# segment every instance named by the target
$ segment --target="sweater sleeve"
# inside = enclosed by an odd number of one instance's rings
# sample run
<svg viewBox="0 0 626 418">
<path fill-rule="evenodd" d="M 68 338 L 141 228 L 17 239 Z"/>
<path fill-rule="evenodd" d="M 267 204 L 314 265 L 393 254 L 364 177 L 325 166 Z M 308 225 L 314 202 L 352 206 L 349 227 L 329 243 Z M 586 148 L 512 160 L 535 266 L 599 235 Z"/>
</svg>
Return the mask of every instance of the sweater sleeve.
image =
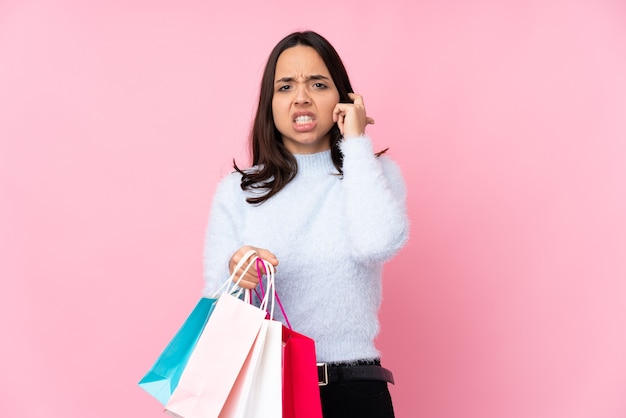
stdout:
<svg viewBox="0 0 626 418">
<path fill-rule="evenodd" d="M 219 183 L 214 195 L 205 237 L 203 256 L 203 273 L 205 284 L 203 292 L 203 296 L 212 297 L 230 276 L 228 263 L 233 253 L 241 246 L 237 232 L 239 227 L 238 223 L 239 215 L 236 209 L 237 189 L 239 185 L 239 180 L 235 174 L 230 174 Z"/>
<path fill-rule="evenodd" d="M 409 225 L 406 210 L 406 190 L 403 178 L 398 165 L 386 156 L 375 157 L 370 138 L 363 136 L 349 139 L 341 143 L 341 150 L 344 156 L 342 185 L 344 198 L 344 207 L 348 233 L 355 257 L 374 262 L 383 262 L 392 258 L 404 245 L 408 239 Z"/>
</svg>

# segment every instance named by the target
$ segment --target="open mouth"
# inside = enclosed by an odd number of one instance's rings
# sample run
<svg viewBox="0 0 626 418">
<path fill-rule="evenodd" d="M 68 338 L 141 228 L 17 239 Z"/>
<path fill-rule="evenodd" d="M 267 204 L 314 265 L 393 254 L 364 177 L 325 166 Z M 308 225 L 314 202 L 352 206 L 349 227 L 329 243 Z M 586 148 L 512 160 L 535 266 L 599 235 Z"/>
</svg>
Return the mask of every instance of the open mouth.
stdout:
<svg viewBox="0 0 626 418">
<path fill-rule="evenodd" d="M 301 126 L 311 124 L 314 120 L 312 116 L 304 115 L 299 115 L 301 116 L 297 116 L 294 121 L 296 125 Z"/>
</svg>

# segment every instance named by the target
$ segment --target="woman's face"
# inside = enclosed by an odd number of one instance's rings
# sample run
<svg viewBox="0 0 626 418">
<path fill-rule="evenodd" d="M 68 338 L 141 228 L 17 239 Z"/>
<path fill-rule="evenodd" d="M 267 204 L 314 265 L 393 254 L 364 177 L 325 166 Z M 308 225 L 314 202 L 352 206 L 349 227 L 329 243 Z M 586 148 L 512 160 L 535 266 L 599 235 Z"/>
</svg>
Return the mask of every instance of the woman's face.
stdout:
<svg viewBox="0 0 626 418">
<path fill-rule="evenodd" d="M 274 90 L 272 104 L 272 108 L 274 123 L 281 135 L 285 146 L 293 154 L 309 154 L 330 149 L 330 137 L 329 132 L 334 125 L 332 112 L 339 101 L 339 93 L 323 60 L 313 48 L 308 46 L 297 45 L 282 52 L 277 61 L 274 82 Z"/>
</svg>

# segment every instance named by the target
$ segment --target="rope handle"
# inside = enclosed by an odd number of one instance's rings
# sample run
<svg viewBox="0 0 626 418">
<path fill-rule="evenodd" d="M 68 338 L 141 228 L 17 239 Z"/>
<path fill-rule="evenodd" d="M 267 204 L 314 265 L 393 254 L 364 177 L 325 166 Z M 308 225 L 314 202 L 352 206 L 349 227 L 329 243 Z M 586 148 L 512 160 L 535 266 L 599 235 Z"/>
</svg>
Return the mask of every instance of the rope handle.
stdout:
<svg viewBox="0 0 626 418">
<path fill-rule="evenodd" d="M 219 289 L 215 293 L 212 297 L 216 298 L 222 293 L 228 293 L 238 298 L 244 293 L 244 301 L 251 304 L 251 293 L 249 289 L 244 289 L 239 286 L 240 282 L 252 266 L 254 264 L 256 265 L 257 272 L 261 294 L 255 288 L 254 290 L 261 303 L 260 307 L 267 312 L 269 319 L 273 319 L 275 302 L 277 302 L 287 325 L 291 331 L 292 328 L 276 289 L 275 282 L 275 269 L 273 265 L 259 257 L 255 250 L 249 250 L 236 265 L 232 273 Z M 251 261 L 243 270 L 235 282 L 235 278 L 237 273 L 247 261 L 251 259 L 254 255 L 254 262 Z M 263 286 L 263 280 L 261 269 L 262 268 L 267 280 L 268 291 L 266 293 Z M 270 299 L 271 294 L 271 307 L 269 311 L 267 309 Z"/>
<path fill-rule="evenodd" d="M 249 260 L 252 256 L 257 254 L 255 250 L 249 250 L 236 265 L 232 273 L 212 297 L 217 298 L 222 293 L 228 293 L 236 297 L 240 297 L 241 293 L 244 292 L 244 299 L 248 304 L 250 301 L 250 290 L 239 287 L 239 284 L 251 267 L 253 263 L 251 261 L 242 272 L 236 282 L 235 280 L 236 274 L 241 268 L 245 262 Z"/>
<path fill-rule="evenodd" d="M 275 270 L 272 264 L 258 257 L 256 260 L 257 274 L 259 279 L 259 285 L 261 292 L 260 296 L 255 288 L 255 292 L 260 299 L 265 301 L 271 290 L 272 294 L 272 305 L 270 319 L 273 319 L 274 303 L 274 299 L 278 304 L 284 319 L 289 329 L 292 330 L 292 328 L 276 290 L 275 281 Z M 265 274 L 268 279 L 268 291 L 266 295 L 263 285 L 263 280 L 260 267 L 263 268 Z"/>
</svg>

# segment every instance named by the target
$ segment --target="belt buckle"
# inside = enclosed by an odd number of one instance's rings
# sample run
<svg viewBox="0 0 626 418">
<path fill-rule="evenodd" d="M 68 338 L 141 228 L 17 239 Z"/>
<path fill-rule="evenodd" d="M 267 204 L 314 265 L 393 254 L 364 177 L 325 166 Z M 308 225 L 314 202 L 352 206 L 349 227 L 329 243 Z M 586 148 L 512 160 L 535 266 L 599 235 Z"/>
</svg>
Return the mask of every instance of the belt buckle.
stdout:
<svg viewBox="0 0 626 418">
<path fill-rule="evenodd" d="M 327 363 L 317 363 L 318 379 L 318 385 L 320 386 L 324 386 L 328 385 L 329 382 L 328 377 L 328 367 Z"/>
</svg>

